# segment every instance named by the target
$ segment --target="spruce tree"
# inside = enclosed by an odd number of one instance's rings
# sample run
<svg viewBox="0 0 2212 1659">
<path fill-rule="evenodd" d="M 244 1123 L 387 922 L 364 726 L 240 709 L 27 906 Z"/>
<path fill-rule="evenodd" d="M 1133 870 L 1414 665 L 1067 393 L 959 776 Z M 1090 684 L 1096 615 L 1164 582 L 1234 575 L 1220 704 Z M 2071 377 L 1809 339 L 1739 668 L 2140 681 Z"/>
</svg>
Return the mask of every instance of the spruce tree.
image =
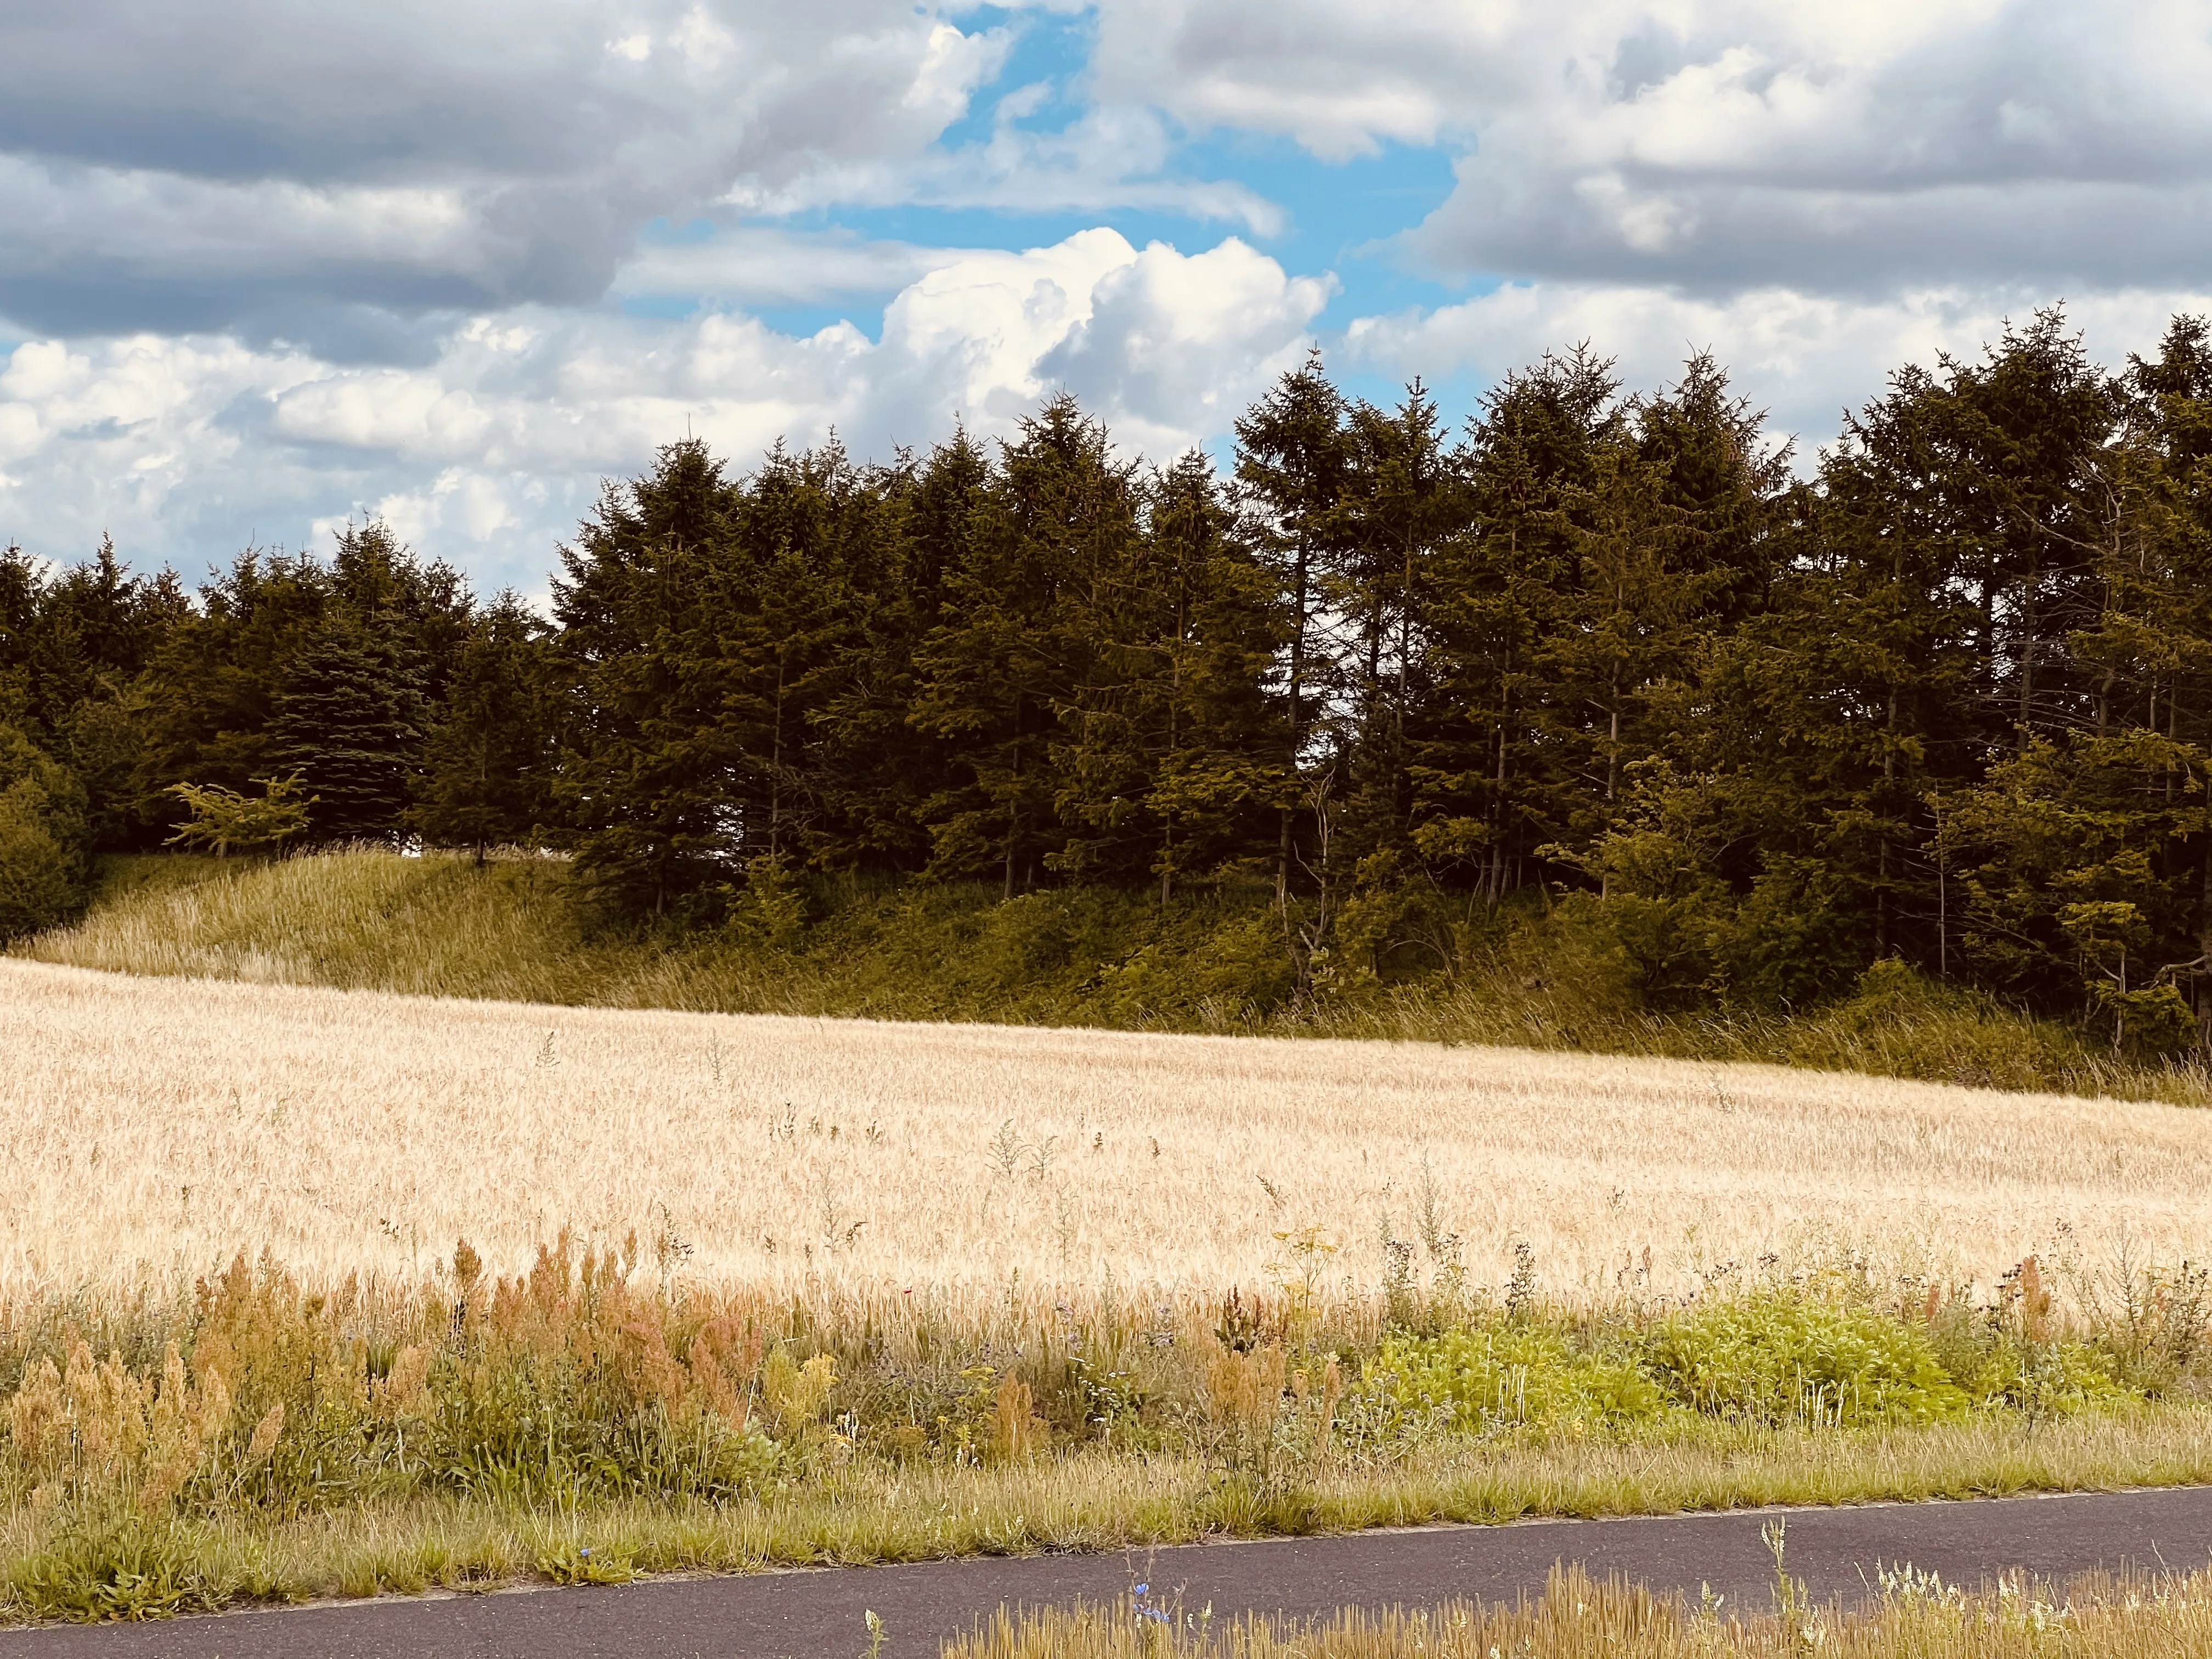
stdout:
<svg viewBox="0 0 2212 1659">
<path fill-rule="evenodd" d="M 375 520 L 340 532 L 331 560 L 249 549 L 200 589 L 197 608 L 187 608 L 173 587 L 158 590 L 145 601 L 156 614 L 143 684 L 131 690 L 129 714 L 140 738 L 132 782 L 136 810 L 148 830 L 174 827 L 173 784 L 186 782 L 244 791 L 258 778 L 283 775 L 326 742 L 308 705 L 325 696 L 339 699 L 326 713 L 360 729 L 328 734 L 335 752 L 364 740 L 360 755 L 404 751 L 403 773 L 413 764 L 412 740 L 369 735 L 385 726 L 420 727 L 422 700 L 441 696 L 453 642 L 465 629 L 471 602 L 456 574 L 438 562 L 423 562 Z M 401 821 L 386 811 L 394 794 L 390 777 L 369 778 L 384 763 L 344 762 L 360 773 L 358 809 L 337 806 L 314 834 L 391 837 Z M 280 731 L 280 705 L 289 696 L 295 706 Z M 95 617 L 100 606 L 86 603 L 80 611 Z"/>
<path fill-rule="evenodd" d="M 380 520 L 371 520 L 357 526 L 350 524 L 337 533 L 327 568 L 331 606 L 358 618 L 371 618 L 404 641 L 425 697 L 441 699 L 454 657 L 470 635 L 474 605 L 462 575 L 441 560 L 420 558 Z"/>
<path fill-rule="evenodd" d="M 523 843 L 551 821 L 554 736 L 548 702 L 550 684 L 544 626 L 511 591 L 501 593 L 475 620 L 453 658 L 444 701 L 434 715 L 423 749 L 422 774 L 410 823 L 429 842 L 471 848 L 480 866 L 491 846 Z"/>
<path fill-rule="evenodd" d="M 1282 677 L 1284 766 L 1295 798 L 1310 798 L 1309 775 L 1333 733 L 1341 686 L 1341 643 L 1329 630 L 1330 577 L 1345 545 L 1340 509 L 1353 459 L 1344 398 L 1328 378 L 1317 349 L 1299 368 L 1291 371 L 1237 422 L 1236 482 L 1251 543 L 1273 566 L 1287 605 L 1289 624 Z M 1302 862 L 1298 848 L 1301 812 L 1288 802 L 1279 811 L 1275 872 L 1278 906 L 1285 906 L 1294 866 Z"/>
<path fill-rule="evenodd" d="M 1056 807 L 1064 717 L 1100 643 L 1087 629 L 1072 625 L 1078 595 L 1094 593 L 1139 533 L 1132 468 L 1111 458 L 1104 429 L 1064 396 L 1020 423 L 945 579 L 943 613 L 916 653 L 919 682 L 910 719 L 918 729 L 942 740 L 950 765 L 939 787 L 921 807 L 933 840 L 931 870 L 942 875 L 996 873 L 1006 897 L 1034 884 L 1066 839 Z"/>
<path fill-rule="evenodd" d="M 1426 669 L 1425 695 L 1414 710 L 1407 757 L 1414 842 L 1428 867 L 1451 885 L 1471 884 L 1492 903 L 1547 872 L 1538 849 L 1564 841 L 1584 787 L 1549 734 L 1560 722 L 1558 680 L 1548 655 L 1564 635 L 1577 577 L 1580 526 L 1595 482 L 1596 453 L 1614 440 L 1619 385 L 1609 362 L 1579 351 L 1547 356 L 1491 392 L 1472 427 L 1466 460 L 1466 523 L 1436 548 L 1431 580 L 1417 592 Z"/>
<path fill-rule="evenodd" d="M 1816 486 L 1796 493 L 1771 606 L 1716 653 L 1711 705 L 1751 785 L 1746 835 L 1771 860 L 1781 854 L 1818 862 L 1860 961 L 1896 952 L 1941 975 L 1957 965 L 1947 875 L 1926 846 L 1947 800 L 1980 773 L 1987 738 L 1976 706 L 1978 547 L 1954 532 L 1952 483 L 1946 477 L 1943 392 L 1929 375 L 1909 371 L 1847 421 L 1843 440 L 1825 454 Z"/>
<path fill-rule="evenodd" d="M 2154 356 L 2132 357 L 2122 386 L 2126 403 L 2126 469 L 2133 532 L 2112 544 L 2126 611 L 2146 623 L 2139 638 L 2098 643 L 2123 648 L 2130 661 L 2128 719 L 2164 737 L 2183 767 L 2165 766 L 2157 790 L 2169 805 L 2192 793 L 2208 813 L 2207 831 L 2188 836 L 2172 854 L 2186 914 L 2179 922 L 2191 948 L 2173 959 L 2170 981 L 2194 1001 L 2200 1045 L 2212 1048 L 2212 325 L 2200 316 L 2173 318 Z"/>
<path fill-rule="evenodd" d="M 375 617 L 361 623 L 342 615 L 327 623 L 290 665 L 276 699 L 270 732 L 274 775 L 297 775 L 318 801 L 312 813 L 312 834 L 320 841 L 395 842 L 406 831 L 414 775 L 420 760 L 423 711 L 419 673 L 397 628 Z"/>
<path fill-rule="evenodd" d="M 1155 844 L 1151 864 L 1164 907 L 1178 881 L 1273 855 L 1277 816 L 1291 796 L 1282 702 L 1273 693 L 1289 629 L 1289 615 L 1267 568 L 1243 542 L 1206 457 L 1194 450 L 1155 480 L 1151 489 L 1146 574 L 1157 617 L 1149 661 L 1152 705 L 1146 806 Z"/>
<path fill-rule="evenodd" d="M 84 794 L 74 775 L 40 748 L 21 729 L 0 721 L 0 941 L 67 920 L 83 902 L 88 861 Z"/>
<path fill-rule="evenodd" d="M 1157 877 L 1164 904 L 1179 878 L 1212 872 L 1249 851 L 1258 819 L 1282 800 L 1283 762 L 1274 751 L 1267 684 L 1283 636 L 1269 574 L 1239 542 L 1207 461 L 1193 452 L 1164 473 L 1131 478 L 1139 522 L 1092 541 L 1080 580 L 1069 584 L 1058 623 L 1073 671 L 1054 750 L 1054 807 L 1068 838 L 1048 866 L 1075 879 L 1124 883 Z"/>
<path fill-rule="evenodd" d="M 884 531 L 879 491 L 834 442 L 795 457 L 778 449 L 733 499 L 728 550 L 714 564 L 711 651 L 720 663 L 722 730 L 737 766 L 733 784 L 745 860 L 769 859 L 775 869 L 809 860 L 848 867 L 854 862 L 823 734 L 823 717 L 863 653 L 866 597 L 855 584 L 867 580 L 870 546 Z"/>
<path fill-rule="evenodd" d="M 957 431 L 917 463 L 906 458 L 873 480 L 857 544 L 847 548 L 844 566 L 851 627 L 841 670 L 825 685 L 814 719 L 819 734 L 818 825 L 808 831 L 809 857 L 822 867 L 914 871 L 927 864 L 931 848 L 924 805 L 937 796 L 951 764 L 945 737 L 913 717 L 923 677 L 917 653 L 944 616 L 946 580 L 960 565 L 994 482 L 988 456 L 966 433 Z"/>
<path fill-rule="evenodd" d="M 329 573 L 313 558 L 248 549 L 199 590 L 198 607 L 170 629 L 151 659 L 143 720 L 143 744 L 133 786 L 138 799 L 163 815 L 156 822 L 173 825 L 167 790 L 178 781 L 216 784 L 241 792 L 278 769 L 271 725 L 276 701 L 293 662 L 319 634 L 331 602 Z"/>
<path fill-rule="evenodd" d="M 1465 528 L 1469 509 L 1463 456 L 1447 451 L 1433 399 L 1417 380 L 1395 410 L 1361 402 L 1351 407 L 1347 425 L 1351 459 L 1337 519 L 1341 552 L 1329 585 L 1352 636 L 1347 711 L 1335 748 L 1344 785 L 1343 859 L 1359 864 L 1368 885 L 1396 884 L 1411 854 L 1409 745 L 1431 670 L 1425 601 L 1442 547 Z"/>
<path fill-rule="evenodd" d="M 609 484 L 574 544 L 560 550 L 565 577 L 553 585 L 561 642 L 556 662 L 563 682 L 562 753 L 556 787 L 580 889 L 593 904 L 614 917 L 661 916 L 702 889 L 726 881 L 737 868 L 743 830 L 735 811 L 736 763 L 722 722 L 722 668 L 712 647 L 713 565 L 726 553 L 735 491 L 702 441 L 689 440 L 664 447 L 650 473 L 627 484 Z"/>
<path fill-rule="evenodd" d="M 148 666 L 167 635 L 189 612 L 183 590 L 172 572 L 145 579 L 128 573 L 111 541 L 105 538 L 93 559 L 53 572 L 36 569 L 17 550 L 0 555 L 0 702 L 9 703 L 26 730 L 47 752 L 73 770 L 85 787 L 92 844 L 101 851 L 149 843 L 158 818 L 143 811 L 135 779 L 144 750 Z"/>
</svg>

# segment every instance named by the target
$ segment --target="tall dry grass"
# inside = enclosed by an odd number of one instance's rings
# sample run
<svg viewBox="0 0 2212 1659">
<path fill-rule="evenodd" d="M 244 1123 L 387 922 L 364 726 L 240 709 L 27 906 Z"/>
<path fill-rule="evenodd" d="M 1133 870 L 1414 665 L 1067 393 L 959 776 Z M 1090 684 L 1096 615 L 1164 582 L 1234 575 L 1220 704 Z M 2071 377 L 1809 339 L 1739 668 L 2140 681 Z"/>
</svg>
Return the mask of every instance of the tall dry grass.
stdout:
<svg viewBox="0 0 2212 1659">
<path fill-rule="evenodd" d="M 1899 1577 L 1873 1607 L 1853 1613 L 1790 1602 L 1771 1617 L 1698 1611 L 1618 1579 L 1599 1583 L 1571 1569 L 1555 1573 L 1544 1595 L 1513 1604 L 1452 1603 L 1433 1610 L 1352 1611 L 1310 1625 L 1204 1617 L 1186 1609 L 1149 1606 L 1000 1614 L 975 1634 L 944 1644 L 943 1659 L 1487 1659 L 1543 1654 L 1548 1659 L 1774 1659 L 1818 1653 L 1848 1659 L 2047 1659 L 2051 1656 L 2108 1656 L 2110 1659 L 2164 1659 L 2212 1651 L 2212 1574 L 2179 1575 L 2153 1581 L 2080 1583 L 2069 1593 L 2015 1579 L 1969 1595 L 1923 1577 Z"/>
<path fill-rule="evenodd" d="M 2001 1093 L 1774 1068 L 1385 1043 L 1198 1037 L 552 1008 L 175 979 L 146 980 L 7 960 L 0 984 L 0 1296 L 101 1285 L 125 1292 L 203 1272 L 235 1250 L 266 1249 L 310 1279 L 357 1272 L 417 1280 L 465 1233 L 490 1263 L 517 1267 L 565 1224 L 611 1243 L 635 1231 L 701 1279 L 832 1295 L 1115 1286 L 1219 1291 L 1297 1273 L 1346 1290 L 1373 1288 L 1386 1270 L 1386 1237 L 1463 1254 L 1472 1280 L 1504 1285 L 1525 1258 L 1549 1294 L 1677 1293 L 1733 1265 L 1862 1254 L 1877 1273 L 1989 1280 L 2034 1249 L 2059 1262 L 2202 1256 L 2212 1235 L 2212 1116 L 2172 1106 Z"/>
</svg>

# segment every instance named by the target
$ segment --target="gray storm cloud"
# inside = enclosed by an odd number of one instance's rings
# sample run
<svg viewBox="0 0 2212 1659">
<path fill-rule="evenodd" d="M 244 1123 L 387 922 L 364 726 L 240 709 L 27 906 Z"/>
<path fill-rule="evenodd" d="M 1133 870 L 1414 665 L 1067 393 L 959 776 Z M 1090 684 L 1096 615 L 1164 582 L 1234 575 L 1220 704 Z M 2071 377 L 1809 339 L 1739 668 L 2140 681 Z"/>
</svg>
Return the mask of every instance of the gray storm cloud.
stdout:
<svg viewBox="0 0 2212 1659">
<path fill-rule="evenodd" d="M 10 7 L 0 17 L 0 311 L 21 328 L 64 333 L 236 329 L 346 349 L 406 335 L 406 319 L 533 303 L 595 302 L 650 222 L 712 213 L 733 188 L 783 189 L 813 168 L 919 154 L 964 109 L 971 86 L 994 68 L 1001 45 L 890 0 L 830 0 L 806 8 L 653 3 L 623 8 L 563 0 L 443 5 L 344 1 L 313 9 L 234 0 L 190 7 L 89 0 Z"/>
</svg>

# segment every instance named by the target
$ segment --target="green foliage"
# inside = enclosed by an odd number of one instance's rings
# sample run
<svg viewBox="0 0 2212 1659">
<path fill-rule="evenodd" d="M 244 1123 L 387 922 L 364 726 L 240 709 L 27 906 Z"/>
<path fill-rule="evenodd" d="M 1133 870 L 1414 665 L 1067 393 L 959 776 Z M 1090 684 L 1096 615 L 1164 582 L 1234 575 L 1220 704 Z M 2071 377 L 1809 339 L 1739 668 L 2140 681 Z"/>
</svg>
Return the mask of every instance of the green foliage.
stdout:
<svg viewBox="0 0 2212 1659">
<path fill-rule="evenodd" d="M 301 781 L 296 774 L 289 777 L 253 780 L 264 788 L 260 797 L 249 797 L 216 785 L 176 784 L 168 791 L 185 805 L 188 815 L 167 844 L 210 848 L 219 859 L 233 851 L 270 852 L 307 832 L 316 797 L 301 798 Z"/>
<path fill-rule="evenodd" d="M 1781 1027 L 1778 1056 L 1792 1063 L 1832 1069 L 1868 1069 L 1905 1077 L 2014 1089 L 2068 1087 L 2094 1091 L 2111 1086 L 2077 1035 L 2065 1025 L 2028 1018 L 1984 994 L 1932 980 L 1893 956 L 1869 965 L 1849 995 Z"/>
<path fill-rule="evenodd" d="M 1294 991 L 1294 967 L 1284 947 L 1280 921 L 1261 908 L 1218 902 L 1190 905 L 1142 931 L 1149 937 L 1111 955 L 1097 969 L 1093 1002 L 1104 1023 L 1130 1028 L 1190 1029 L 1257 1017 L 1287 1006 Z"/>
<path fill-rule="evenodd" d="M 1576 1433 L 1655 1427 L 1685 1412 L 1766 1427 L 1856 1428 L 1956 1420 L 1973 1407 L 1997 1406 L 2034 1413 L 2076 1411 L 2125 1397 L 2112 1362 L 2091 1344 L 2052 1334 L 2048 1311 L 2025 1323 L 1996 1308 L 1983 1313 L 1948 1303 L 1926 1323 L 1814 1291 L 1770 1289 L 1713 1297 L 1610 1341 L 1582 1346 L 1559 1326 L 1526 1321 L 1448 1329 L 1434 1336 L 1390 1335 L 1364 1365 L 1353 1422 L 1362 1432 L 1387 1437 L 1428 1431 L 1484 1435 L 1508 1429 Z"/>
<path fill-rule="evenodd" d="M 768 852 L 745 864 L 744 885 L 729 901 L 729 927 L 748 944 L 770 952 L 787 952 L 801 944 L 809 919 L 810 893 L 785 854 Z"/>
<path fill-rule="evenodd" d="M 313 833 L 327 838 L 392 839 L 408 806 L 427 705 L 441 697 L 471 604 L 455 572 L 404 549 L 384 525 L 374 522 L 340 532 L 328 560 L 247 550 L 167 620 L 128 693 L 143 727 L 133 779 L 140 813 L 150 829 L 162 824 L 168 787 L 183 781 L 243 791 L 252 780 L 298 771 L 321 800 Z"/>
<path fill-rule="evenodd" d="M 1540 1324 L 1515 1323 L 1480 1328 L 1449 1330 L 1434 1337 L 1393 1336 L 1386 1339 L 1360 1372 L 1360 1386 L 1375 1420 L 1389 1432 L 1421 1427 L 1480 1436 L 1510 1427 L 1575 1433 L 1652 1425 L 1669 1410 L 1667 1397 L 1631 1357 L 1575 1351 L 1561 1329 Z"/>
<path fill-rule="evenodd" d="M 17 548 L 0 549 L 0 726 L 13 726 L 76 775 L 86 794 L 87 830 L 95 849 L 148 844 L 153 825 L 143 811 L 137 775 L 145 749 L 145 678 L 154 656 L 188 610 L 182 588 L 172 572 L 149 578 L 128 575 L 112 543 L 105 538 L 93 558 L 81 564 L 46 570 Z"/>
<path fill-rule="evenodd" d="M 268 734 L 275 762 L 314 789 L 310 819 L 316 837 L 332 841 L 395 841 L 404 828 L 410 795 L 410 780 L 422 737 L 420 677 L 400 638 L 377 619 L 339 617 L 316 631 L 289 665 L 274 703 Z"/>
<path fill-rule="evenodd" d="M 1960 870 L 1964 946 L 2001 986 L 2035 988 L 2074 984 L 2089 1008 L 2106 1016 L 2114 1050 L 2155 1054 L 2179 1051 L 2196 1041 L 2196 1021 L 2163 964 L 2189 955 L 2193 943 L 2172 933 L 2183 911 L 2172 887 L 2199 881 L 2193 860 L 2179 858 L 2182 844 L 2205 833 L 2207 818 L 2188 774 L 2193 757 L 2157 734 L 2140 732 L 2119 739 L 2077 736 L 2063 745 L 2039 739 L 2017 757 L 1992 767 L 1984 783 L 1954 798 L 1943 826 L 1943 851 Z M 2142 782 L 2163 774 L 2188 786 L 2162 809 L 2142 803 Z"/>
<path fill-rule="evenodd" d="M 1957 1417 L 1969 1407 L 1969 1397 L 1939 1362 L 1924 1333 L 1893 1316 L 1801 1295 L 1765 1291 L 1709 1302 L 1658 1323 L 1638 1345 L 1650 1370 L 1677 1402 L 1704 1413 L 1772 1425 L 1806 1424 L 1853 1427 L 1893 1422 L 1922 1425 Z"/>
<path fill-rule="evenodd" d="M 34 745 L 21 731 L 0 724 L 0 940 L 27 933 L 69 918 L 82 908 L 85 896 L 87 826 L 83 791 L 75 775 Z"/>
<path fill-rule="evenodd" d="M 118 694 L 80 701 L 68 718 L 60 738 L 59 756 L 82 784 L 87 798 L 87 830 L 91 846 L 97 850 L 147 845 L 155 826 L 135 782 L 145 755 L 143 688 L 134 688 Z"/>
<path fill-rule="evenodd" d="M 229 1599 L 230 1587 L 210 1581 L 197 1559 L 189 1531 L 173 1520 L 153 1522 L 134 1518 L 77 1520 L 44 1548 L 11 1564 L 8 1586 L 33 1618 L 77 1622 L 135 1621 L 216 1611 Z"/>
<path fill-rule="evenodd" d="M 502 1370 L 480 1364 L 433 1376 L 429 1389 L 435 1411 L 422 1421 L 407 1453 L 424 1481 L 507 1501 L 540 1502 L 568 1493 L 720 1498 L 759 1491 L 785 1466 L 781 1449 L 759 1427 L 698 1409 L 681 1413 L 611 1393 L 580 1359 L 557 1359 L 550 1363 L 521 1362 Z M 288 1468 L 273 1477 L 283 1490 L 314 1489 L 301 1466 L 322 1452 L 362 1461 L 358 1427 L 349 1422 L 319 1443 L 310 1437 L 295 1443 Z"/>
<path fill-rule="evenodd" d="M 758 997 L 792 992 L 848 910 L 823 884 L 909 878 L 1050 902 L 988 919 L 969 896 L 926 915 L 969 955 L 940 1005 L 1037 1017 L 1201 1022 L 1417 1020 L 1581 1043 L 1850 1054 L 1923 1076 L 2153 1069 L 2206 1050 L 2212 995 L 2212 324 L 2176 318 L 2152 354 L 2102 370 L 2054 309 L 2008 328 L 1978 356 L 1898 373 L 1802 478 L 1709 356 L 1641 392 L 1584 351 L 1551 355 L 1501 382 L 1458 433 L 1418 381 L 1387 406 L 1344 394 L 1314 355 L 1243 412 L 1227 478 L 1194 453 L 1158 467 L 1134 459 L 1070 396 L 1052 397 L 994 446 L 966 436 L 870 466 L 831 443 L 738 470 L 688 439 L 604 496 L 562 556 L 550 627 L 508 594 L 484 605 L 375 523 L 345 529 L 326 558 L 246 552 L 198 592 L 127 576 L 111 547 L 68 571 L 0 556 L 0 718 L 77 777 L 88 836 L 103 851 L 156 842 L 184 782 L 231 790 L 296 771 L 317 800 L 308 835 L 564 850 L 592 930 L 691 942 Z M 1908 1035 L 1876 1030 L 1851 987 L 1888 959 L 1978 1001 L 1923 997 Z"/>
<path fill-rule="evenodd" d="M 574 1543 L 541 1551 L 533 1561 L 538 1571 L 553 1583 L 568 1585 L 588 1584 L 617 1584 L 632 1582 L 640 1576 L 632 1557 L 607 1547 Z"/>
<path fill-rule="evenodd" d="M 555 763 L 551 670 L 543 636 L 547 631 L 511 592 L 502 594 L 474 620 L 454 659 L 444 702 L 433 720 L 423 750 L 422 771 L 409 822 L 432 844 L 471 848 L 480 864 L 492 845 L 523 845 L 554 818 L 551 787 Z"/>
<path fill-rule="evenodd" d="M 664 448 L 653 472 L 623 489 L 610 485 L 574 546 L 562 550 L 568 579 L 555 585 L 564 667 L 573 686 L 557 784 L 579 878 L 595 905 L 612 915 L 663 915 L 712 879 L 731 854 L 731 772 L 714 618 L 733 495 L 702 443 L 690 441 Z"/>
</svg>

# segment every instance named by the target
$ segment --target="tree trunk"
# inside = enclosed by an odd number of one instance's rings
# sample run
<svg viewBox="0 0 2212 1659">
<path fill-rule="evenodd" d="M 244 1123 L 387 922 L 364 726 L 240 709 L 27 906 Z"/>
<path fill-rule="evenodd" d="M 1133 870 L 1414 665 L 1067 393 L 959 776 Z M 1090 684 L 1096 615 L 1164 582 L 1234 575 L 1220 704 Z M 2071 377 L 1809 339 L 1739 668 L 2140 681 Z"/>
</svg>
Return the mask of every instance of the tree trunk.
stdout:
<svg viewBox="0 0 2212 1659">
<path fill-rule="evenodd" d="M 1304 716 L 1303 695 L 1309 596 L 1310 547 L 1301 534 L 1294 563 L 1294 626 L 1288 678 L 1289 716 L 1289 775 L 1293 783 L 1298 775 L 1302 755 Z M 1281 816 L 1276 879 L 1276 906 L 1286 919 L 1288 879 L 1293 853 L 1293 806 L 1285 806 Z"/>
<path fill-rule="evenodd" d="M 2198 835 L 2200 869 L 2198 931 L 2200 958 L 2197 984 L 2197 1006 L 2200 1030 L 2200 1048 L 2212 1052 L 2212 834 Z M 2212 810 L 2212 777 L 2205 784 L 2207 808 Z"/>
</svg>

